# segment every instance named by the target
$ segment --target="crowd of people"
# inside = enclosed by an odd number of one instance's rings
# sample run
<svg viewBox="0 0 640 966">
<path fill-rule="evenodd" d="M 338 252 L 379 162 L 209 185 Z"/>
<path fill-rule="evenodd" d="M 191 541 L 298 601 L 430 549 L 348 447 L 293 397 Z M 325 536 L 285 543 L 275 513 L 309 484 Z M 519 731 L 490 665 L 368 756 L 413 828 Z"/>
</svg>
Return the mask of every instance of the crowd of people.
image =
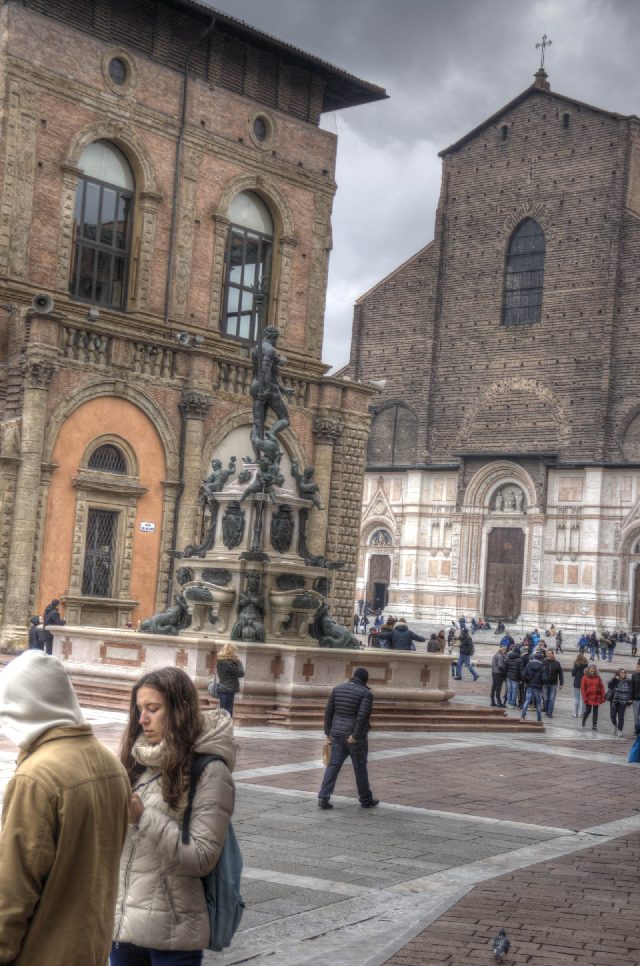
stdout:
<svg viewBox="0 0 640 966">
<path fill-rule="evenodd" d="M 563 688 L 565 675 L 553 649 L 533 640 L 527 636 L 521 644 L 517 644 L 511 639 L 501 643 L 492 660 L 491 706 L 520 709 L 523 720 L 531 704 L 535 707 L 538 721 L 544 713 L 548 719 L 553 717 L 558 690 Z M 640 660 L 631 674 L 620 667 L 605 684 L 595 663 L 590 663 L 583 651 L 579 650 L 571 670 L 574 697 L 573 704 L 573 716 L 580 719 L 584 728 L 590 718 L 592 730 L 597 730 L 599 706 L 609 701 L 613 734 L 622 738 L 627 708 L 633 708 L 633 722 L 638 722 L 640 711 Z"/>
</svg>

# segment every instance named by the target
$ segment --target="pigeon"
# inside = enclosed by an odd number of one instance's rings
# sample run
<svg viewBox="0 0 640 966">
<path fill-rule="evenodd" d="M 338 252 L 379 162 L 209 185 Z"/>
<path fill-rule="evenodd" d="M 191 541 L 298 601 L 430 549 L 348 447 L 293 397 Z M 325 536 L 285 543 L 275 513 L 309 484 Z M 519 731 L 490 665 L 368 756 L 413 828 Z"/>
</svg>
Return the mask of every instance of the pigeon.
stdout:
<svg viewBox="0 0 640 966">
<path fill-rule="evenodd" d="M 501 929 L 493 942 L 492 948 L 496 962 L 502 962 L 504 956 L 509 950 L 510 946 L 510 942 L 503 927 Z"/>
</svg>

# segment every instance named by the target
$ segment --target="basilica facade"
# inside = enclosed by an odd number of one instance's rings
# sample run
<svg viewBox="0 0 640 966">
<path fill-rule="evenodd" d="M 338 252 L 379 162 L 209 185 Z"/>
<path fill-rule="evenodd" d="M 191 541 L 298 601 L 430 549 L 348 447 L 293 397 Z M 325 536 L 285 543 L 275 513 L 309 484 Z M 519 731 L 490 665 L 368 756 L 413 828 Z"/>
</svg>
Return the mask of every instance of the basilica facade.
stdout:
<svg viewBox="0 0 640 966">
<path fill-rule="evenodd" d="M 640 628 L 640 308 L 640 122 L 555 93 L 543 68 L 528 89 L 442 153 L 442 184 L 433 240 L 356 302 L 350 363 L 341 374 L 352 380 L 387 380 L 374 402 L 363 504 L 357 596 L 397 614 L 439 621 L 472 614 L 567 628 Z"/>
<path fill-rule="evenodd" d="M 251 351 L 261 310 L 263 325 L 276 325 L 287 362 L 281 372 L 289 397 L 290 426 L 281 435 L 288 461 L 314 465 L 324 511 L 308 537 L 313 552 L 344 564 L 334 575 L 329 599 L 339 617 L 351 616 L 370 391 L 327 376 L 321 353 L 336 149 L 336 137 L 318 127 L 321 114 L 386 97 L 384 90 L 193 0 L 8 0 L 0 5 L 0 92 L 3 132 L 0 167 L 0 627 L 4 645 L 25 646 L 27 619 L 58 597 L 70 623 L 116 627 L 131 625 L 165 607 L 175 591 L 175 553 L 201 537 L 203 506 L 198 490 L 213 458 L 241 460 L 249 452 Z"/>
</svg>

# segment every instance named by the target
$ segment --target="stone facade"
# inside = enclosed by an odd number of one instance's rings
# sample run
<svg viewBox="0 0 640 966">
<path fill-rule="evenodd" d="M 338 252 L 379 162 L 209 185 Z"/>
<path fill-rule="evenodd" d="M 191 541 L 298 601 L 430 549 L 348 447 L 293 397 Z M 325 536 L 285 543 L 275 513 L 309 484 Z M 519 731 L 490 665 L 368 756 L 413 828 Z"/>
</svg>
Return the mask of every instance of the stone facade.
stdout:
<svg viewBox="0 0 640 966">
<path fill-rule="evenodd" d="M 130 3 L 125 0 L 9 0 L 0 6 L 0 70 L 5 135 L 0 156 L 0 447 L 0 624 L 4 643 L 24 643 L 27 618 L 60 596 L 70 621 L 118 627 L 148 616 L 171 599 L 174 565 L 171 551 L 194 540 L 203 519 L 197 489 L 228 432 L 251 424 L 249 343 L 222 332 L 221 315 L 228 270 L 225 256 L 233 198 L 245 191 L 262 200 L 273 221 L 273 255 L 264 324 L 278 324 L 288 361 L 283 377 L 292 391 L 288 455 L 304 464 L 322 460 L 324 502 L 333 555 L 349 564 L 331 593 L 335 612 L 345 618 L 351 609 L 358 516 L 342 508 L 360 506 L 368 418 L 368 390 L 326 377 L 321 348 L 336 148 L 335 136 L 318 128 L 320 113 L 385 97 L 384 91 L 223 15 L 215 15 L 193 0 Z M 126 156 L 134 181 L 126 293 L 121 309 L 69 294 L 77 240 L 76 206 L 83 153 L 94 142 L 107 142 Z M 84 592 L 89 518 L 94 511 L 118 516 L 111 547 L 111 587 L 107 597 Z M 340 422 L 350 447 L 348 474 L 337 455 L 316 451 L 313 421 L 328 413 Z M 118 450 L 124 462 L 119 477 L 88 465 L 99 446 Z"/>
<path fill-rule="evenodd" d="M 538 72 L 534 84 L 484 123 L 443 152 L 442 186 L 433 242 L 357 301 L 350 365 L 341 373 L 357 380 L 386 378 L 386 386 L 376 399 L 368 455 L 357 597 L 387 596 L 390 610 L 441 621 L 463 613 L 522 619 L 523 623 L 579 627 L 640 628 L 640 446 L 640 394 L 634 380 L 640 333 L 637 266 L 640 249 L 640 123 L 551 92 L 544 70 Z M 544 240 L 544 272 L 539 317 L 524 324 L 507 324 L 507 263 L 517 230 L 533 221 Z M 390 539 L 390 546 L 372 538 L 382 529 Z"/>
</svg>

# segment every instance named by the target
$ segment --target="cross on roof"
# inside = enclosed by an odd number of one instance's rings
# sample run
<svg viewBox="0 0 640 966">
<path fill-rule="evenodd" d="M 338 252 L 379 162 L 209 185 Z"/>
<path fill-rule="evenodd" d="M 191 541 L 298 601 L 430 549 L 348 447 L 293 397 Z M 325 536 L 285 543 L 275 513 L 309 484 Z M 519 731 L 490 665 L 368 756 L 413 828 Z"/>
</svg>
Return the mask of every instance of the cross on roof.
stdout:
<svg viewBox="0 0 640 966">
<path fill-rule="evenodd" d="M 541 53 L 541 57 L 540 68 L 544 69 L 545 52 L 545 48 L 552 44 L 552 40 L 547 38 L 547 34 L 543 34 L 541 42 L 535 44 L 536 49 L 540 49 Z"/>
</svg>

